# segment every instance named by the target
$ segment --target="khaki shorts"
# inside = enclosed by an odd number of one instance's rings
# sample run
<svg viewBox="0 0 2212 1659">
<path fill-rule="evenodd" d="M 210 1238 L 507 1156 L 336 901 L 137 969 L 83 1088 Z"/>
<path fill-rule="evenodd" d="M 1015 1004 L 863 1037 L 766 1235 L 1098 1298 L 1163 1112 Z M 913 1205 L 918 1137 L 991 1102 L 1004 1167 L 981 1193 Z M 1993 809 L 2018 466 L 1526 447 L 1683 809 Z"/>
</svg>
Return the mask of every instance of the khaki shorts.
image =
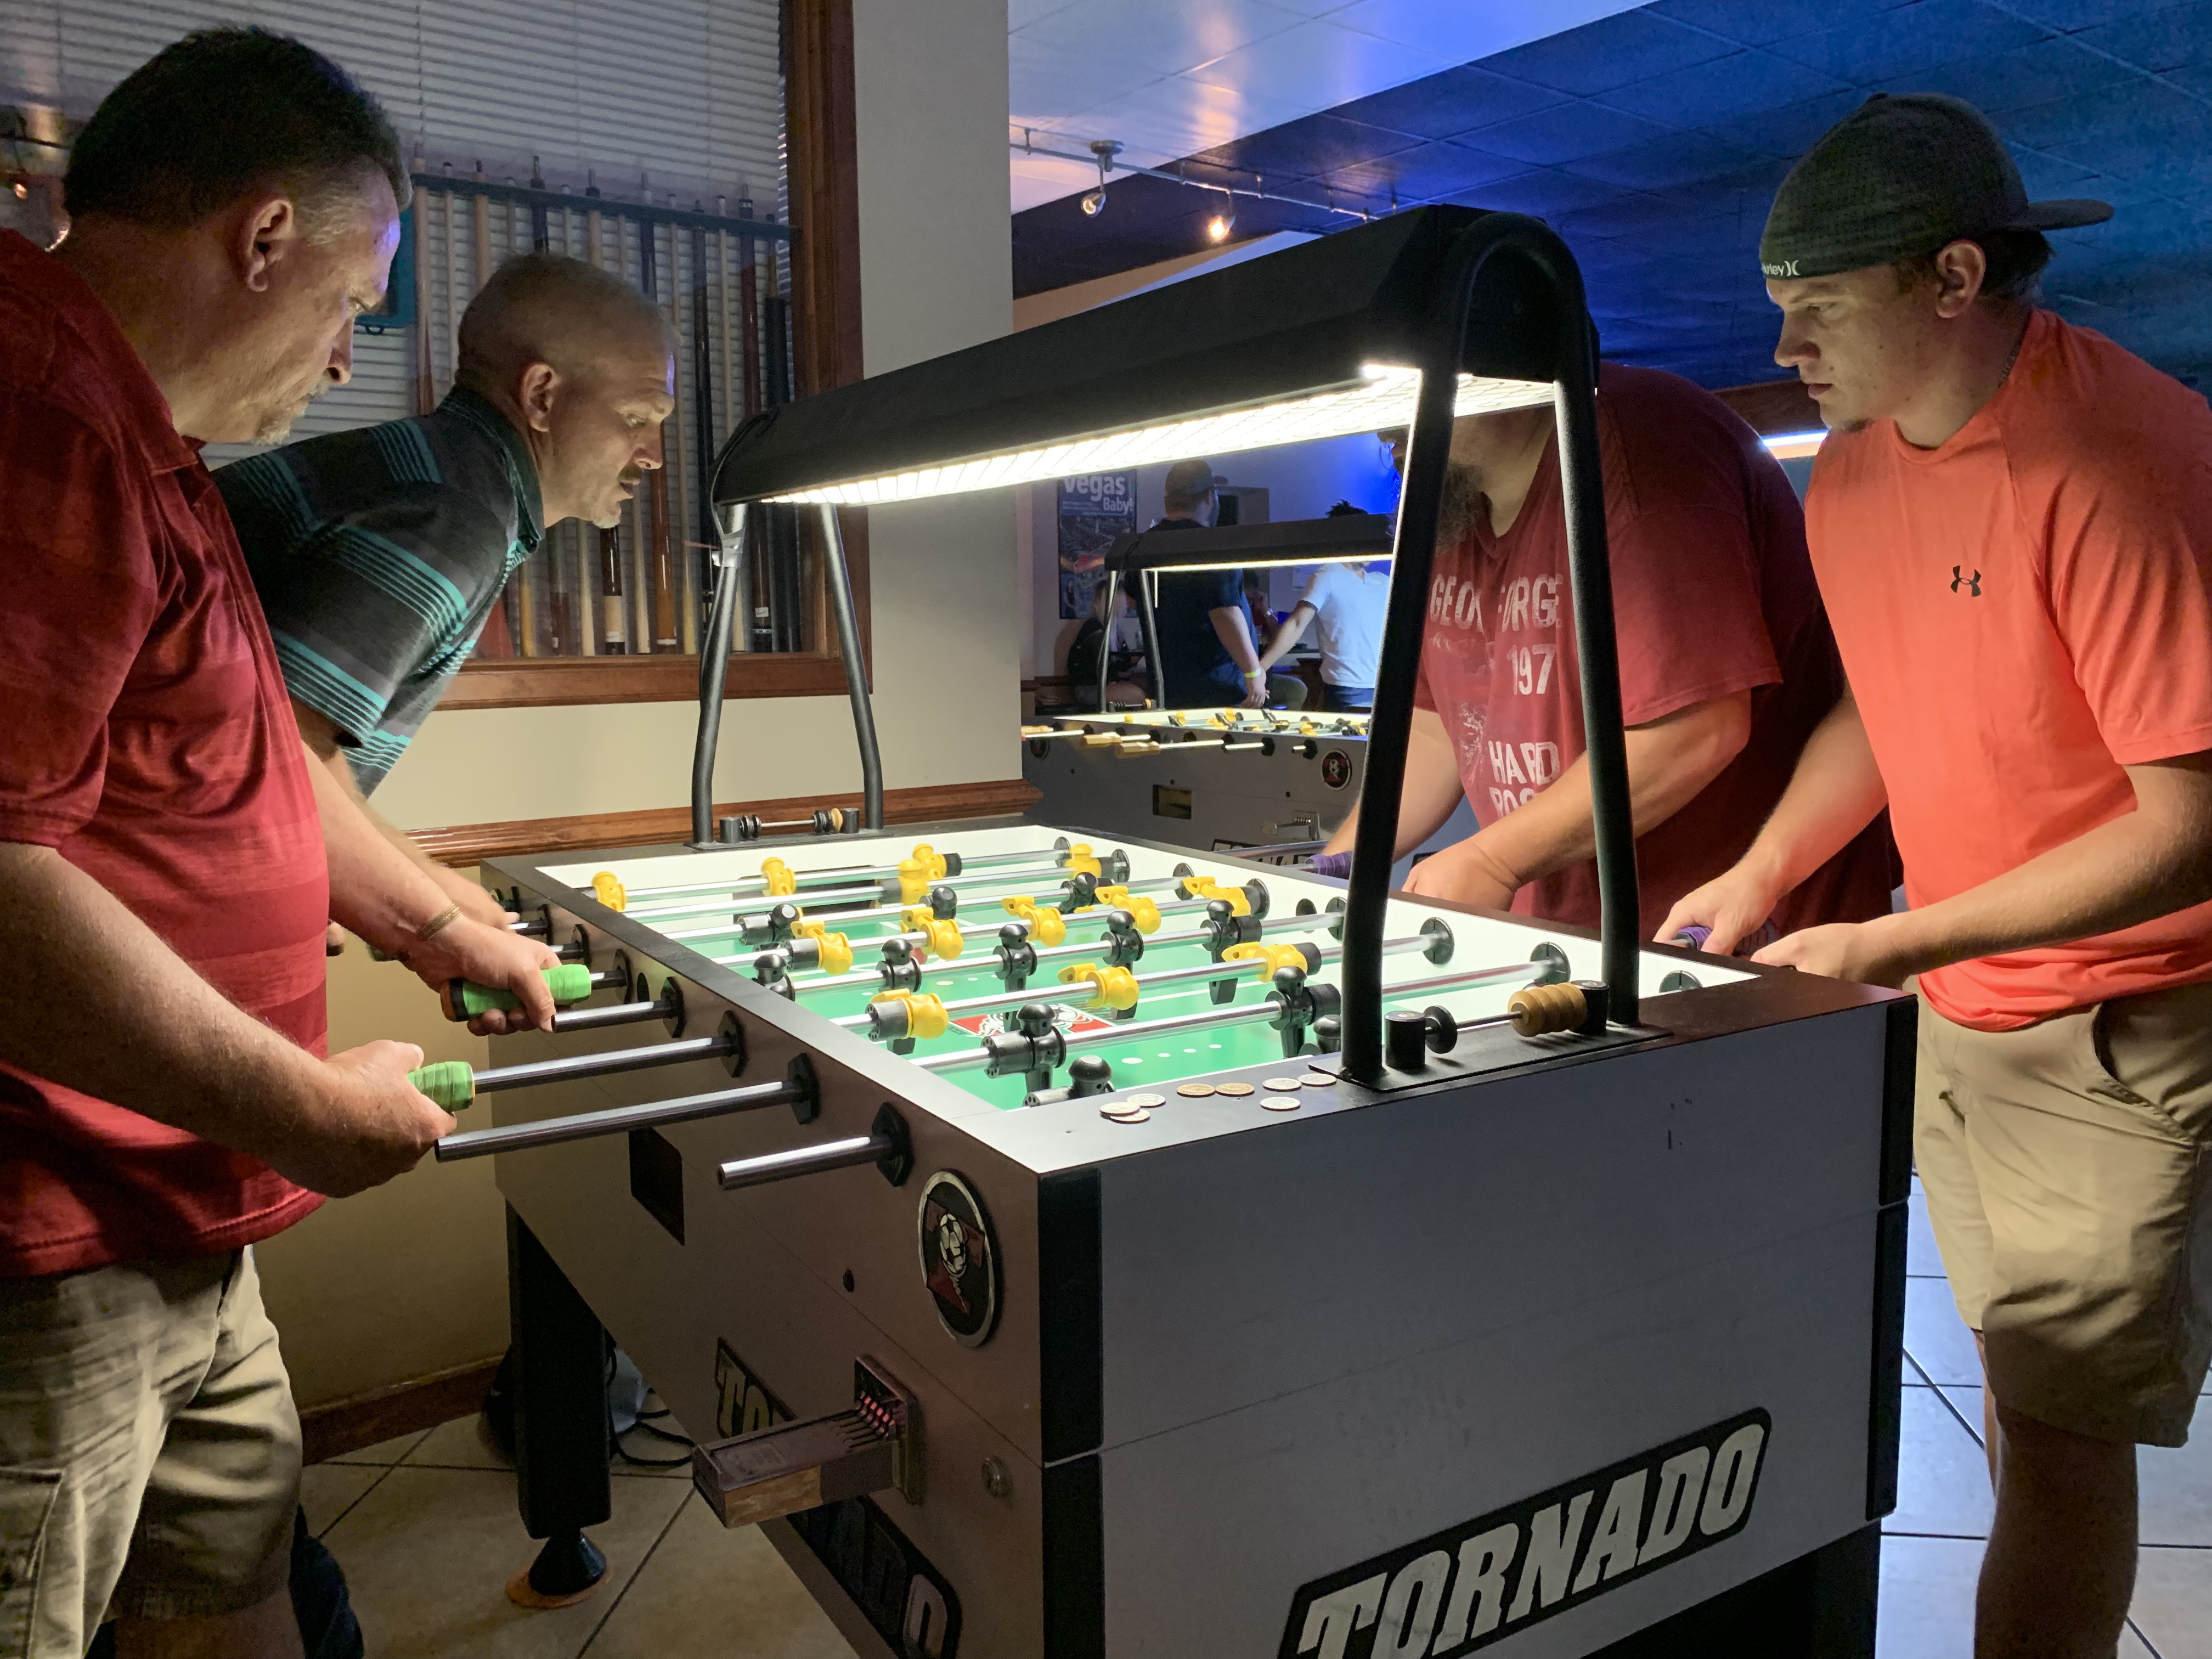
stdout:
<svg viewBox="0 0 2212 1659">
<path fill-rule="evenodd" d="M 2212 1345 L 2212 984 L 2194 984 L 2120 999 L 2012 1032 L 1986 1033 L 1956 1025 L 1922 1006 L 1914 1148 L 1937 1242 L 1961 1317 L 1984 1339 L 1990 1385 L 2001 1403 L 2036 1420 L 2103 1439 L 2167 1446 L 2184 1444 Z"/>
<path fill-rule="evenodd" d="M 264 1311 L 251 1250 L 189 1261 L 125 1263 L 45 1278 L 0 1280 L 0 1656 L 79 1659 L 105 1616 L 175 1617 L 239 1612 L 285 1587 L 301 1464 L 300 1429 L 275 1330 Z"/>
</svg>

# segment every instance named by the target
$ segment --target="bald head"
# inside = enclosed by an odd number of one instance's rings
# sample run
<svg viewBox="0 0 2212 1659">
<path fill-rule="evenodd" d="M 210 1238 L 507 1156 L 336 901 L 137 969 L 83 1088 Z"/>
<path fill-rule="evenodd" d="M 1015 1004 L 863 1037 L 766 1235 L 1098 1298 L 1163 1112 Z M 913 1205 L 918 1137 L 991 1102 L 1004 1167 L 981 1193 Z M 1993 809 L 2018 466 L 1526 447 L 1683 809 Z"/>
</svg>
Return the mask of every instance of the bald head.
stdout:
<svg viewBox="0 0 2212 1659">
<path fill-rule="evenodd" d="M 517 376 L 532 363 L 547 363 L 568 378 L 586 378 L 602 371 L 612 357 L 672 354 L 674 339 L 659 307 L 621 279 L 583 261 L 544 252 L 514 256 L 501 265 L 467 307 L 459 331 L 458 380 L 483 396 L 512 386 Z"/>
<path fill-rule="evenodd" d="M 661 465 L 664 424 L 673 411 L 675 338 L 659 308 L 624 282 L 586 262 L 535 252 L 514 258 L 500 267 L 469 306 L 461 324 L 456 383 L 494 404 L 520 432 L 535 460 L 545 525 L 574 516 L 605 526 L 617 524 L 644 473 Z"/>
</svg>

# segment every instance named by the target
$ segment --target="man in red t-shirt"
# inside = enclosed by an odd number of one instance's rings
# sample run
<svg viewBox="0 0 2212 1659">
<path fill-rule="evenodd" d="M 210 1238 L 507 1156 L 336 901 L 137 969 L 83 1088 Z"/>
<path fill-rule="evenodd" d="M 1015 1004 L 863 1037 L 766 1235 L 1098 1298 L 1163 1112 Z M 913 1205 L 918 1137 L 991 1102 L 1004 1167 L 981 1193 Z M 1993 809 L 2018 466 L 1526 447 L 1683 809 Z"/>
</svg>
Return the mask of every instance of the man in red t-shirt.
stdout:
<svg viewBox="0 0 2212 1659">
<path fill-rule="evenodd" d="M 1711 395 L 1673 374 L 1607 364 L 1600 378 L 1598 417 L 1644 926 L 1655 928 L 1677 898 L 1734 862 L 1780 795 L 1804 740 L 1843 692 L 1843 677 L 1805 553 L 1802 515 L 1788 479 L 1748 427 Z M 1455 428 L 1401 810 L 1400 854 L 1436 834 L 1465 794 L 1482 829 L 1413 867 L 1408 891 L 1590 926 L 1599 908 L 1564 510 L 1551 410 L 1540 407 L 1462 420 Z M 1892 885 L 1887 834 L 1873 824 L 1777 901 L 1778 925 L 1864 919 L 1886 911 Z M 1350 848 L 1357 812 L 1335 831 L 1331 850 Z"/>
<path fill-rule="evenodd" d="M 2101 202 L 2030 203 L 2006 148 L 1979 113 L 1953 98 L 1917 94 L 1872 99 L 1826 136 L 1784 180 L 1761 240 L 1770 295 L 1784 314 L 1776 360 L 1800 374 L 1830 426 L 1807 502 L 1812 554 L 1854 692 L 1816 732 L 1782 803 L 1741 865 L 1685 900 L 1665 926 L 1704 922 L 1723 946 L 1767 911 L 1772 895 L 1887 805 L 1903 856 L 1911 909 L 1861 925 L 1808 928 L 1760 950 L 1759 959 L 1883 985 L 1916 978 L 1921 1006 L 1915 1157 L 1955 1303 L 1982 1347 L 1996 1508 L 1977 1600 L 1977 1653 L 2109 1656 L 2119 1638 L 2136 1570 L 2136 1443 L 2183 1444 L 2212 1352 L 2212 413 L 2203 398 L 2115 345 L 2032 304 L 2049 248 L 2041 232 L 2109 217 Z"/>
<path fill-rule="evenodd" d="M 0 1620 L 10 1652 L 76 1659 L 110 1616 L 125 1652 L 298 1655 L 301 1643 L 286 1587 L 300 1462 L 299 1425 L 247 1248 L 341 1194 L 404 1171 L 453 1121 L 407 1081 L 418 1049 L 381 1042 L 326 1060 L 323 933 L 330 916 L 399 950 L 423 975 L 528 980 L 550 954 L 483 924 L 433 914 L 446 900 L 392 847 L 332 813 L 335 783 L 307 761 L 235 537 L 195 444 L 279 435 L 321 384 L 347 377 L 353 319 L 380 296 L 408 179 L 390 125 L 337 67 L 294 40 L 252 30 L 193 35 L 145 64 L 106 100 L 76 139 L 65 187 L 72 231 L 54 253 L 0 231 L 0 955 L 11 967 L 10 1013 L 0 1025 Z"/>
</svg>

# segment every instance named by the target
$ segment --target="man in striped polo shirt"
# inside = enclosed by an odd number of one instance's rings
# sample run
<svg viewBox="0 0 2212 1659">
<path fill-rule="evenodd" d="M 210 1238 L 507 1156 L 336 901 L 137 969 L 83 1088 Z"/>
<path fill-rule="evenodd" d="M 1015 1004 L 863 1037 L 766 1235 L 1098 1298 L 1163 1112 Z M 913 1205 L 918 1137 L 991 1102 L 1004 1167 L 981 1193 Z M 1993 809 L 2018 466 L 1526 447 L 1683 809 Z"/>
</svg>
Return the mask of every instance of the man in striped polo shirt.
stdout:
<svg viewBox="0 0 2212 1659">
<path fill-rule="evenodd" d="M 477 294 L 461 321 L 455 386 L 432 414 L 313 438 L 233 464 L 215 474 L 258 591 L 302 734 L 368 818 L 472 916 L 503 926 L 506 918 L 489 893 L 431 860 L 409 836 L 376 815 L 366 799 L 398 761 L 471 651 L 513 572 L 552 525 L 571 517 L 611 527 L 646 472 L 662 465 L 661 427 L 673 410 L 673 338 L 658 307 L 619 279 L 581 261 L 536 252 L 507 260 Z"/>
</svg>

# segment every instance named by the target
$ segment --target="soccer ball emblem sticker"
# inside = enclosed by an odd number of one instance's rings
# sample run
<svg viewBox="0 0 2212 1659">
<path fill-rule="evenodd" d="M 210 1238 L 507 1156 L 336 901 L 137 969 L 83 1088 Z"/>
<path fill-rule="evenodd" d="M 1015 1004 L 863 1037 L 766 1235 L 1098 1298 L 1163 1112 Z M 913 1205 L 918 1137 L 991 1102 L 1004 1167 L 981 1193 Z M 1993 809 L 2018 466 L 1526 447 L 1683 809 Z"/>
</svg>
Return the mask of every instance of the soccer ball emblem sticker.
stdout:
<svg viewBox="0 0 2212 1659">
<path fill-rule="evenodd" d="M 988 1339 L 995 1325 L 1000 1294 L 999 1269 L 994 1241 L 987 1216 L 975 1193 L 958 1175 L 945 1170 L 931 1176 L 923 1185 L 918 1212 L 918 1244 L 922 1279 L 945 1330 L 965 1346 L 979 1346 Z"/>
</svg>

